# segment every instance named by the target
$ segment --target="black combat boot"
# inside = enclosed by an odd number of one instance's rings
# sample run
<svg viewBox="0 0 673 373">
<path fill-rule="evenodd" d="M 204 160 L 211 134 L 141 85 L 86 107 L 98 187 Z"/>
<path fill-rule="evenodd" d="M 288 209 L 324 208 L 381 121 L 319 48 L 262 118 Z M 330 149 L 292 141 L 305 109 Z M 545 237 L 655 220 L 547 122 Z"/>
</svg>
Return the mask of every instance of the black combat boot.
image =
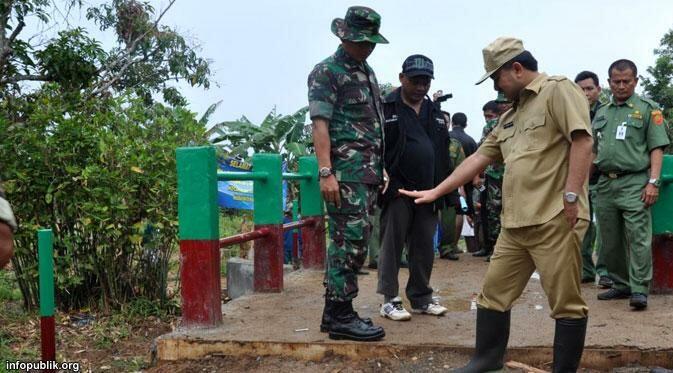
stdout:
<svg viewBox="0 0 673 373">
<path fill-rule="evenodd" d="M 477 311 L 475 354 L 467 365 L 454 371 L 460 373 L 480 373 L 489 371 L 502 369 L 504 365 L 504 358 L 509 336 L 511 311 L 502 312 L 480 308 Z"/>
<path fill-rule="evenodd" d="M 367 323 L 358 317 L 357 313 L 353 311 L 352 302 L 343 302 L 331 301 L 331 307 L 330 311 L 331 321 L 328 328 L 329 338 L 338 340 L 345 339 L 359 341 L 376 341 L 382 339 L 385 335 L 384 329 L 379 326 L 374 326 Z"/>
<path fill-rule="evenodd" d="M 326 297 L 325 300 L 325 306 L 323 312 L 320 328 L 320 331 L 325 333 L 329 331 L 329 328 L 331 324 L 332 320 L 331 312 L 334 302 L 330 300 Z M 373 321 L 369 318 L 360 318 L 357 312 L 353 311 L 357 317 L 361 319 L 364 323 L 369 325 L 373 325 Z"/>
<path fill-rule="evenodd" d="M 556 320 L 554 344 L 553 373 L 573 373 L 577 371 L 580 362 L 584 347 L 585 337 L 588 318 L 574 319 L 565 318 Z"/>
</svg>

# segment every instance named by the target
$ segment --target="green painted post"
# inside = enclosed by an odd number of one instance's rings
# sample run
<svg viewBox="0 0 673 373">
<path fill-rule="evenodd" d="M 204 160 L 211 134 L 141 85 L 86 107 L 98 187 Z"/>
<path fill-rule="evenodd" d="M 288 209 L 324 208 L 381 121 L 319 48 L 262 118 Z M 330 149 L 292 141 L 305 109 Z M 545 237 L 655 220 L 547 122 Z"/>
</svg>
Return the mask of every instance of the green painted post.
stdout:
<svg viewBox="0 0 673 373">
<path fill-rule="evenodd" d="M 311 175 L 310 179 L 303 179 L 299 181 L 300 187 L 300 199 L 302 219 L 312 218 L 315 219 L 315 225 L 302 228 L 302 263 L 305 268 L 320 269 L 324 268 L 326 252 L 325 247 L 325 230 L 323 201 L 321 195 L 319 183 L 318 166 L 317 158 L 313 156 L 299 158 L 299 173 Z"/>
<path fill-rule="evenodd" d="M 53 316 L 55 307 L 54 294 L 53 249 L 53 235 L 51 229 L 40 229 L 38 232 L 38 251 L 39 273 L 40 316 L 48 316 Z"/>
<path fill-rule="evenodd" d="M 217 169 L 216 156 L 214 146 L 202 147 L 178 148 L 176 154 L 178 183 L 178 210 L 180 249 L 182 314 L 182 325 L 211 327 L 220 324 L 222 319 L 221 308 L 221 298 L 219 235 L 219 211 L 217 203 Z"/>
<path fill-rule="evenodd" d="M 37 232 L 38 246 L 39 293 L 40 301 L 41 356 L 43 361 L 55 361 L 56 356 L 55 349 L 56 344 L 55 339 L 55 328 L 54 311 L 55 307 L 54 286 L 53 242 L 53 235 L 51 229 L 42 229 Z"/>
<path fill-rule="evenodd" d="M 267 174 L 266 180 L 255 181 L 253 189 L 255 209 L 254 212 L 254 225 L 282 224 L 283 214 L 282 187 L 282 157 L 278 154 L 255 154 L 252 161 L 254 174 L 264 173 Z"/>
<path fill-rule="evenodd" d="M 253 284 L 256 292 L 280 292 L 283 288 L 283 264 L 284 260 L 283 237 L 282 162 L 280 154 L 255 154 L 252 161 L 253 165 L 253 173 L 265 173 L 269 176 L 264 180 L 256 180 L 253 187 L 254 199 L 254 217 L 255 229 L 265 228 L 269 229 L 269 234 L 255 242 L 254 253 L 254 275 Z"/>
<path fill-rule="evenodd" d="M 303 218 L 315 216 L 320 216 L 324 215 L 323 202 L 320 191 L 318 171 L 318 162 L 316 156 L 308 156 L 299 158 L 299 174 L 307 174 L 311 176 L 309 179 L 303 179 L 299 181 L 300 187 L 300 192 L 301 214 Z"/>
<path fill-rule="evenodd" d="M 661 173 L 661 184 L 659 192 L 659 199 L 652 207 L 652 215 L 653 235 L 669 234 L 673 233 L 673 219 L 670 218 L 673 216 L 673 155 L 664 155 Z"/>
</svg>

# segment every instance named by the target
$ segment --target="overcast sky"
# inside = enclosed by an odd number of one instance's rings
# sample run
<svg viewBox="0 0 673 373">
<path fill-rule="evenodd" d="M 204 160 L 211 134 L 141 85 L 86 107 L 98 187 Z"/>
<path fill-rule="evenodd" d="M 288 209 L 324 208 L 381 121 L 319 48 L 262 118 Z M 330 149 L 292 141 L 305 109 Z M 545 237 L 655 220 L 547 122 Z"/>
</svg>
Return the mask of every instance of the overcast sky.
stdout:
<svg viewBox="0 0 673 373">
<path fill-rule="evenodd" d="M 376 72 L 379 82 L 397 84 L 402 62 L 409 55 L 419 53 L 431 58 L 435 65 L 435 77 L 431 90 L 442 89 L 455 97 L 442 107 L 452 113 L 462 111 L 468 115 L 468 133 L 479 137 L 483 123 L 481 107 L 487 101 L 496 97 L 490 80 L 476 87 L 474 83 L 483 73 L 482 48 L 499 36 L 514 36 L 522 39 L 525 47 L 538 59 L 540 70 L 551 75 L 565 75 L 572 79 L 581 70 L 592 70 L 598 74 L 602 85 L 606 85 L 606 72 L 610 63 L 619 58 L 632 59 L 642 72 L 655 61 L 653 49 L 659 46 L 660 39 L 673 25 L 673 0 L 639 2 L 623 0 L 601 1 L 542 1 L 538 0 L 478 1 L 340 1 L 300 1 L 254 0 L 250 1 L 178 0 L 165 18 L 165 23 L 191 36 L 201 47 L 203 56 L 212 60 L 213 80 L 219 84 L 206 91 L 202 89 L 185 89 L 192 110 L 201 113 L 212 103 L 223 99 L 223 103 L 211 119 L 211 123 L 235 119 L 243 115 L 258 123 L 275 105 L 279 113 L 288 114 L 306 105 L 306 77 L 314 65 L 335 51 L 339 41 L 330 31 L 331 20 L 343 16 L 350 5 L 365 5 L 374 9 L 382 15 L 381 32 L 391 43 L 377 47 L 368 61 Z M 150 1 L 158 10 L 166 6 L 167 0 Z"/>
</svg>

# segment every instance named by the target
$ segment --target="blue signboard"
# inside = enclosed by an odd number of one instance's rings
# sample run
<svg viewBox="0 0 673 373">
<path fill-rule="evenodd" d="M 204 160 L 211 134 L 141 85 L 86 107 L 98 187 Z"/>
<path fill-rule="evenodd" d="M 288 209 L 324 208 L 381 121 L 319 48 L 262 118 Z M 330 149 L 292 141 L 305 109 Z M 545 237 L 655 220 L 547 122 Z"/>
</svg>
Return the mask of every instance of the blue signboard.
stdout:
<svg viewBox="0 0 673 373">
<path fill-rule="evenodd" d="M 218 202 L 219 206 L 226 208 L 249 210 L 254 210 L 253 195 L 253 181 L 218 181 Z M 220 169 L 224 171 L 251 171 L 252 166 L 248 163 L 237 159 L 233 159 L 229 158 L 219 162 Z"/>
<path fill-rule="evenodd" d="M 254 210 L 253 185 L 253 181 L 218 181 L 218 203 L 220 207 L 235 209 Z M 231 158 L 219 161 L 219 168 L 223 171 L 230 171 L 247 172 L 252 171 L 252 165 L 239 159 Z M 287 201 L 287 182 L 284 180 L 282 184 L 283 201 Z M 285 173 L 287 167 L 286 162 L 283 162 L 282 168 Z"/>
</svg>

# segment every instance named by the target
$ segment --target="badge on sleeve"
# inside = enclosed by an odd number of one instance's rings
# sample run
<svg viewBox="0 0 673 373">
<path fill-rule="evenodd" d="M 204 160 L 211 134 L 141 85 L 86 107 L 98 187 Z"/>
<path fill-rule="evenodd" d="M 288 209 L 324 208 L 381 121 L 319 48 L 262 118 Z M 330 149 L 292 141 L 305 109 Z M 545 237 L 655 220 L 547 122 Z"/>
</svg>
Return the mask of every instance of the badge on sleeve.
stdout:
<svg viewBox="0 0 673 373">
<path fill-rule="evenodd" d="M 654 110 L 656 111 L 652 111 L 651 114 L 652 121 L 655 125 L 659 125 L 663 124 L 664 120 L 664 118 L 662 112 L 659 110 Z"/>
</svg>

